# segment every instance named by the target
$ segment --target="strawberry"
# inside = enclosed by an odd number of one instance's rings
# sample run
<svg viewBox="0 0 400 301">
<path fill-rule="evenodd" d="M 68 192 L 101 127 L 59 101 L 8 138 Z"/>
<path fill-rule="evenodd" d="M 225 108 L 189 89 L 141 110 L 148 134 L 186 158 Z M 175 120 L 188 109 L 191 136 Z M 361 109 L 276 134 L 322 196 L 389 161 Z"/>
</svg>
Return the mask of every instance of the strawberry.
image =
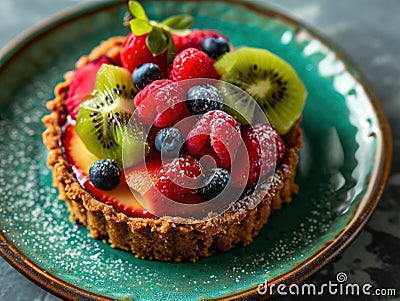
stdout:
<svg viewBox="0 0 400 301">
<path fill-rule="evenodd" d="M 196 48 L 200 50 L 201 50 L 203 40 L 208 37 L 222 37 L 228 40 L 226 37 L 219 32 L 214 30 L 204 30 L 192 29 L 189 34 L 185 36 L 180 36 L 172 34 L 173 41 L 175 46 L 176 53 L 178 54 L 185 49 L 190 48 Z"/>
<path fill-rule="evenodd" d="M 135 96 L 134 100 L 139 116 L 143 123 L 160 128 L 166 127 L 172 125 L 177 121 L 189 115 L 189 113 L 184 102 L 185 98 L 185 94 L 182 88 L 177 84 L 170 80 L 165 79 L 163 80 L 156 80 L 148 85 Z"/>
<path fill-rule="evenodd" d="M 65 104 L 68 111 L 72 118 L 76 119 L 79 107 L 80 104 L 85 97 L 93 91 L 94 85 L 97 73 L 99 69 L 102 64 L 110 64 L 110 60 L 106 57 L 102 57 L 97 60 L 89 62 L 85 65 L 77 69 L 71 82 L 69 87 L 68 94 Z"/>
<path fill-rule="evenodd" d="M 167 52 L 165 51 L 158 55 L 153 55 L 146 45 L 146 39 L 148 34 L 137 36 L 131 32 L 126 38 L 121 47 L 121 51 L 120 56 L 122 66 L 127 69 L 132 73 L 137 67 L 145 63 L 153 63 L 159 66 L 163 77 L 165 77 L 167 73 Z"/>
<path fill-rule="evenodd" d="M 188 48 L 179 53 L 175 58 L 173 62 L 172 69 L 169 75 L 169 79 L 176 81 L 194 78 L 218 78 L 219 76 L 215 69 L 214 69 L 212 60 L 208 57 L 206 53 L 195 48 Z"/>
<path fill-rule="evenodd" d="M 198 161 L 193 157 L 187 154 L 180 157 L 172 159 L 162 162 L 159 154 L 154 152 L 146 158 L 146 167 L 136 167 L 128 172 L 128 182 L 131 188 L 150 198 L 153 201 L 159 201 L 159 193 L 171 200 L 177 201 L 188 195 L 195 194 L 200 180 L 201 169 Z"/>
<path fill-rule="evenodd" d="M 218 167 L 226 168 L 230 166 L 237 153 L 240 143 L 240 131 L 239 124 L 232 116 L 222 111 L 217 110 L 213 111 L 210 111 L 203 115 L 197 122 L 193 128 L 189 133 L 186 142 L 187 150 L 198 158 L 208 154 L 214 158 Z"/>
<path fill-rule="evenodd" d="M 260 123 L 252 126 L 250 124 L 242 129 L 242 137 L 245 148 L 241 144 L 241 150 L 234 163 L 239 170 L 233 173 L 233 182 L 236 187 L 244 185 L 248 187 L 256 183 L 260 176 L 266 176 L 283 158 L 286 152 L 286 147 L 282 139 L 274 128 L 269 123 Z M 244 162 L 248 164 L 247 166 Z"/>
</svg>

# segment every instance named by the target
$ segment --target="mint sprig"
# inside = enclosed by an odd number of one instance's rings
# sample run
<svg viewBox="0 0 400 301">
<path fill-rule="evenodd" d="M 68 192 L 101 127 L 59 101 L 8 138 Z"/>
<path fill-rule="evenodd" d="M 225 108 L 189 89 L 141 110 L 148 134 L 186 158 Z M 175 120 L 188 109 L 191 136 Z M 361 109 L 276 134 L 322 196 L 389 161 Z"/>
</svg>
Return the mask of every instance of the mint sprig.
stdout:
<svg viewBox="0 0 400 301">
<path fill-rule="evenodd" d="M 148 20 L 141 19 L 135 18 L 130 21 L 130 26 L 132 31 L 136 36 L 140 36 L 149 33 L 153 28 L 153 27 Z"/>
<path fill-rule="evenodd" d="M 190 33 L 190 28 L 194 21 L 193 17 L 185 14 L 168 17 L 160 23 L 155 21 L 149 20 L 142 5 L 137 1 L 130 0 L 128 5 L 130 13 L 132 14 L 133 18 L 130 22 L 131 31 L 137 36 L 148 34 L 146 38 L 146 45 L 150 52 L 157 56 L 167 50 L 168 62 L 172 62 L 176 54 L 175 48 L 172 37 L 172 34 L 184 36 Z"/>
<path fill-rule="evenodd" d="M 149 34 L 146 39 L 146 44 L 151 53 L 155 55 L 157 55 L 163 52 L 168 49 L 168 45 L 170 42 L 170 38 L 167 31 L 163 30 L 161 27 L 155 26 L 151 29 L 151 30 Z"/>
<path fill-rule="evenodd" d="M 194 21 L 193 17 L 188 15 L 175 15 L 177 16 L 173 16 L 169 17 L 163 21 L 160 23 L 166 26 L 172 30 L 182 30 L 190 28 Z"/>
<path fill-rule="evenodd" d="M 129 10 L 135 19 L 136 18 L 146 20 L 148 20 L 148 18 L 142 5 L 137 1 L 129 1 L 128 5 L 129 9 Z"/>
</svg>

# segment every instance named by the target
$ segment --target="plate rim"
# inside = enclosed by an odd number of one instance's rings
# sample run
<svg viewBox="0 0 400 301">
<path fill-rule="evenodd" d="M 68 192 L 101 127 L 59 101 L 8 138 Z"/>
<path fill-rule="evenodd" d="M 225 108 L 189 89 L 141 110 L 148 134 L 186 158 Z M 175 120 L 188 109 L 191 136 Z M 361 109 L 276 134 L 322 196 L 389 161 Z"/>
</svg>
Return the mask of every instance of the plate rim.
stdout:
<svg viewBox="0 0 400 301">
<path fill-rule="evenodd" d="M 389 123 L 379 98 L 374 89 L 361 71 L 344 52 L 341 48 L 306 23 L 286 14 L 272 5 L 258 4 L 251 0 L 246 2 L 238 0 L 218 0 L 219 2 L 230 3 L 243 6 L 262 15 L 283 20 L 285 23 L 304 30 L 310 37 L 319 41 L 337 56 L 339 60 L 343 62 L 346 70 L 364 89 L 377 119 L 377 125 L 381 133 L 381 140 L 377 147 L 377 166 L 370 178 L 370 186 L 360 202 L 367 202 L 361 213 L 357 209 L 346 228 L 333 240 L 322 249 L 288 272 L 268 282 L 268 286 L 273 285 L 299 283 L 316 272 L 328 263 L 352 243 L 362 230 L 374 211 L 381 197 L 388 179 L 392 158 L 392 137 Z M 0 254 L 5 260 L 26 277 L 39 286 L 55 295 L 64 299 L 94 300 L 113 300 L 105 296 L 82 289 L 48 273 L 32 261 L 15 247 L 0 230 Z M 20 34 L 0 50 L 0 73 L 18 54 L 23 49 L 50 32 L 81 17 L 94 14 L 124 4 L 125 0 L 108 0 L 104 1 L 97 1 L 69 8 L 48 18 Z M 220 298 L 214 300 L 246 300 L 250 297 L 259 296 L 257 292 L 257 286 L 244 291 Z M 206 0 L 194 0 L 199 3 Z M 152 0 L 158 2 L 161 0 Z"/>
</svg>

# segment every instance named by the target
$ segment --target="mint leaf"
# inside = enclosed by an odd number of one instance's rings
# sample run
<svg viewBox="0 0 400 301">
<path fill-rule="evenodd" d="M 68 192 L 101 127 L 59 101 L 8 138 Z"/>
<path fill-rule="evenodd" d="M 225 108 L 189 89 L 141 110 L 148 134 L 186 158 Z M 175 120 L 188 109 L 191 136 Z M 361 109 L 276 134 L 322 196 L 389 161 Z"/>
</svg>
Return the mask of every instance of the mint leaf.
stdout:
<svg viewBox="0 0 400 301">
<path fill-rule="evenodd" d="M 167 32 L 168 38 L 168 49 L 167 56 L 168 64 L 172 64 L 173 61 L 176 55 L 176 50 L 173 39 L 171 33 L 172 32 Z"/>
<path fill-rule="evenodd" d="M 179 30 L 175 29 L 172 29 L 169 31 L 175 35 L 180 36 L 184 36 L 188 35 L 191 31 L 190 29 L 183 29 Z"/>
<path fill-rule="evenodd" d="M 175 15 L 177 16 L 172 16 L 166 19 L 162 22 L 162 24 L 167 26 L 171 29 L 175 29 L 178 30 L 185 29 L 189 28 L 193 23 L 194 21 L 193 17 L 192 17 L 188 15 Z"/>
<path fill-rule="evenodd" d="M 168 32 L 167 32 L 163 29 L 159 27 L 155 26 L 150 32 L 146 39 L 146 44 L 151 53 L 155 55 L 158 55 L 165 51 L 168 47 L 170 38 L 169 37 Z"/>
<path fill-rule="evenodd" d="M 144 20 L 148 20 L 148 18 L 142 5 L 137 1 L 130 0 L 128 5 L 129 7 L 129 9 L 132 15 L 136 18 Z"/>
<path fill-rule="evenodd" d="M 182 15 L 172 16 L 164 20 L 161 24 L 154 21 L 150 21 L 147 16 L 142 5 L 141 5 L 139 1 L 129 0 L 129 9 L 133 17 L 133 19 L 129 21 L 132 33 L 136 36 L 141 36 L 148 33 L 146 40 L 146 45 L 149 51 L 154 55 L 158 55 L 167 50 L 168 60 L 171 64 L 176 55 L 176 51 L 172 36 L 172 34 L 180 36 L 184 36 L 190 34 L 190 29 L 188 29 L 194 22 L 194 18 L 189 15 Z"/>
<path fill-rule="evenodd" d="M 140 19 L 132 19 L 130 22 L 131 31 L 133 32 L 135 36 L 140 36 L 149 33 L 152 29 L 153 28 L 149 21 L 148 20 Z"/>
</svg>

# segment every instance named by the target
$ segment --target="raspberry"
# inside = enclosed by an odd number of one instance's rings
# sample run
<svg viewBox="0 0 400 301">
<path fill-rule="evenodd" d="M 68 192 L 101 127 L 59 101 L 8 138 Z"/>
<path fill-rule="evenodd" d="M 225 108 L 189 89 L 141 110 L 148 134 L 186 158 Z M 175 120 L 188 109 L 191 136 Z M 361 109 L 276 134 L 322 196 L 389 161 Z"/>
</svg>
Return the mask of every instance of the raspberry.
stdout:
<svg viewBox="0 0 400 301">
<path fill-rule="evenodd" d="M 158 55 L 153 55 L 147 47 L 146 42 L 147 34 L 139 36 L 135 36 L 131 31 L 126 38 L 121 47 L 121 51 L 120 56 L 122 66 L 130 71 L 131 73 L 139 66 L 146 63 L 153 63 L 157 65 L 161 70 L 162 75 L 165 76 L 167 73 L 167 53 L 166 51 Z"/>
<path fill-rule="evenodd" d="M 272 168 L 282 160 L 286 152 L 286 148 L 285 144 L 282 139 L 274 128 L 270 124 L 266 123 L 260 123 L 253 126 L 253 132 L 257 135 L 261 150 L 261 154 L 262 166 L 261 164 L 262 172 L 262 176 L 263 176 L 270 172 Z M 276 161 L 270 161 L 275 160 Z"/>
<path fill-rule="evenodd" d="M 68 94 L 65 104 L 69 113 L 73 119 L 76 119 L 80 103 L 82 102 L 83 98 L 92 92 L 94 85 L 97 73 L 99 69 L 102 64 L 109 64 L 110 62 L 107 57 L 102 57 L 97 60 L 92 61 L 81 67 L 77 69 L 75 73 L 72 81 L 69 87 Z"/>
<path fill-rule="evenodd" d="M 233 183 L 235 187 L 239 187 L 241 188 L 248 187 L 256 183 L 259 177 L 261 168 L 261 149 L 256 135 L 252 130 L 251 132 L 251 127 L 242 130 L 242 136 L 243 142 L 240 146 L 238 153 L 238 155 L 235 159 L 232 172 Z"/>
<path fill-rule="evenodd" d="M 176 51 L 176 53 L 179 53 L 185 49 L 190 48 L 196 48 L 200 50 L 202 48 L 202 44 L 203 40 L 209 37 L 216 37 L 214 38 L 221 37 L 227 39 L 226 37 L 217 31 L 213 30 L 201 30 L 193 29 L 188 35 L 184 36 L 172 35 Z"/>
<path fill-rule="evenodd" d="M 160 193 L 172 200 L 177 201 L 181 199 L 185 196 L 195 194 L 200 180 L 201 170 L 199 162 L 193 157 L 188 154 L 182 155 L 181 157 L 172 159 L 162 162 L 159 153 L 153 152 L 146 157 L 146 168 L 142 165 L 138 166 L 131 170 L 127 171 L 128 183 L 132 189 L 137 190 L 140 194 L 150 196 L 152 201 L 157 201 Z"/>
<path fill-rule="evenodd" d="M 164 195 L 170 199 L 176 201 L 187 195 L 196 193 L 196 188 L 200 179 L 201 169 L 197 160 L 189 155 L 184 155 L 184 156 L 174 159 L 160 166 L 156 174 L 157 179 L 153 185 Z"/>
<path fill-rule="evenodd" d="M 211 155 L 216 161 L 218 167 L 228 168 L 231 164 L 231 159 L 234 159 L 241 141 L 239 124 L 232 116 L 222 111 L 217 110 L 213 111 L 210 111 L 203 115 L 195 125 L 193 129 L 189 132 L 186 143 L 188 152 L 198 157 L 206 155 Z"/>
<path fill-rule="evenodd" d="M 213 66 L 213 63 L 206 53 L 194 48 L 188 48 L 179 53 L 175 58 L 173 62 L 172 69 L 169 75 L 169 78 L 175 81 L 194 78 L 218 78 L 219 76 Z"/>
<path fill-rule="evenodd" d="M 239 171 L 232 174 L 233 178 L 234 186 L 244 186 L 248 187 L 256 183 L 260 176 L 265 176 L 282 160 L 286 152 L 286 147 L 282 139 L 274 128 L 269 123 L 261 123 L 251 126 L 247 126 L 242 129 L 242 138 L 246 149 L 241 149 L 234 163 L 235 167 L 239 167 Z M 248 167 L 244 165 L 244 161 L 248 163 Z"/>
<path fill-rule="evenodd" d="M 185 97 L 185 94 L 181 87 L 170 80 L 156 80 L 148 85 L 135 96 L 134 100 L 140 119 L 141 117 L 142 122 L 148 125 L 153 125 L 159 128 L 170 126 L 182 118 L 189 115 L 184 101 Z"/>
</svg>

